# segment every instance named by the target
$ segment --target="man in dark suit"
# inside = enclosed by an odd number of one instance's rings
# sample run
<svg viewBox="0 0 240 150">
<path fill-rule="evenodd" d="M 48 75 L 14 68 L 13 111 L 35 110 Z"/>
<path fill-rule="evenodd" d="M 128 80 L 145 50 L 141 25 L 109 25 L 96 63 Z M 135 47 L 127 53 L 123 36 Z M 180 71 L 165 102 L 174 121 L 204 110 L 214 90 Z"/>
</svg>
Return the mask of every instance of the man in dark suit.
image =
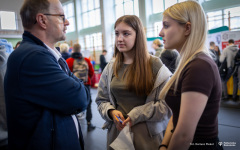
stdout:
<svg viewBox="0 0 240 150">
<path fill-rule="evenodd" d="M 24 29 L 22 44 L 9 56 L 4 85 L 5 87 L 7 118 L 9 138 L 9 150 L 48 150 L 52 149 L 61 150 L 84 150 L 83 139 L 80 125 L 75 115 L 87 108 L 89 97 L 83 83 L 71 73 L 60 53 L 54 47 L 55 43 L 65 39 L 65 32 L 69 23 L 65 17 L 60 0 L 25 0 L 20 12 L 21 17 Z"/>
</svg>

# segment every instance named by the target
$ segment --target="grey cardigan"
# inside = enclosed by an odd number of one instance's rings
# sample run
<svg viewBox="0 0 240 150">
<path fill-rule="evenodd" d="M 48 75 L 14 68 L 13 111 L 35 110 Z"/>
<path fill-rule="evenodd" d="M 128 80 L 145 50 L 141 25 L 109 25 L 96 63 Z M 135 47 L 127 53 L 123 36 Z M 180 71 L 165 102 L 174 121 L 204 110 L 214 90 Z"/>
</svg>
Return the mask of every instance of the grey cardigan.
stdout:
<svg viewBox="0 0 240 150">
<path fill-rule="evenodd" d="M 6 112 L 5 100 L 4 93 L 4 76 L 6 71 L 8 54 L 7 55 L 5 47 L 4 45 L 0 45 L 0 146 L 7 145 L 8 141 L 7 139 L 8 139 L 7 127 Z"/>
<path fill-rule="evenodd" d="M 167 105 L 165 101 L 166 100 L 162 100 L 158 99 L 158 96 L 161 90 L 167 81 L 170 79 L 171 73 L 165 65 L 162 65 L 162 66 L 158 72 L 156 80 L 154 84 L 153 90 L 151 92 L 147 97 L 146 102 L 144 105 L 138 106 L 132 109 L 128 114 L 128 115 L 131 119 L 132 123 L 132 126 L 140 122 L 142 122 L 146 121 L 146 122 L 150 136 L 153 136 L 159 134 L 163 137 L 163 132 L 166 128 L 170 117 L 171 117 L 172 113 L 170 109 Z M 108 110 L 117 108 L 116 107 L 116 103 L 113 98 L 113 96 L 110 91 L 110 85 L 113 73 L 113 64 L 114 60 L 107 65 L 102 74 L 100 80 L 98 88 L 98 94 L 97 92 L 96 102 L 98 106 L 98 110 L 103 119 L 106 121 L 103 126 L 103 129 L 109 129 L 113 123 L 113 121 L 108 115 Z M 154 56 L 153 55 L 154 59 L 160 59 Z"/>
</svg>

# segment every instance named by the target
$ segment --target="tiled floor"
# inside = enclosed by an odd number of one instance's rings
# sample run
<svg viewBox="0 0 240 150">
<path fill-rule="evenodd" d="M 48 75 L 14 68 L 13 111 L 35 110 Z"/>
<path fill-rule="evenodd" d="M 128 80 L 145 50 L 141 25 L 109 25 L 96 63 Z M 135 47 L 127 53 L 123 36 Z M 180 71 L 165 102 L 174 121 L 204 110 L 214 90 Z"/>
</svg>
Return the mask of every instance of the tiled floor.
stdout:
<svg viewBox="0 0 240 150">
<path fill-rule="evenodd" d="M 234 102 L 230 100 L 231 101 L 223 102 L 221 106 L 219 114 L 219 138 L 222 143 L 225 144 L 224 149 L 225 150 L 240 150 L 240 102 Z M 99 114 L 97 110 L 97 106 L 95 102 L 96 95 L 97 93 L 97 89 L 91 89 L 92 97 L 93 101 L 92 106 L 92 111 L 93 115 L 92 124 L 96 126 L 96 129 L 90 132 L 87 132 L 87 124 L 85 118 L 80 121 L 85 142 L 85 146 L 86 150 L 106 150 L 106 138 L 107 130 L 102 130 L 102 126 L 104 122 L 104 121 Z M 229 146 L 231 145 L 236 145 L 234 146 Z"/>
</svg>

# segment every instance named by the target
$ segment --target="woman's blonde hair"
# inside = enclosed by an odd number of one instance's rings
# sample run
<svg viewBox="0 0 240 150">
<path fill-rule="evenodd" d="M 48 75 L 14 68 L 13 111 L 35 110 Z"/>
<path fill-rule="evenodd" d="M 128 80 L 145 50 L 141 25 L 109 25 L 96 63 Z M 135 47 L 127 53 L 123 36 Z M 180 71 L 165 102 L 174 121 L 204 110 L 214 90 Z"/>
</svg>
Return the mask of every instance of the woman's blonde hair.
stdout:
<svg viewBox="0 0 240 150">
<path fill-rule="evenodd" d="M 180 52 L 180 61 L 178 66 L 175 72 L 172 77 L 167 83 L 162 90 L 159 96 L 160 99 L 165 99 L 165 97 L 167 93 L 173 84 L 174 84 L 174 91 L 176 91 L 180 75 L 184 68 L 189 62 L 193 60 L 198 53 L 202 52 L 206 54 L 210 57 L 209 51 L 206 46 L 205 44 L 207 35 L 207 23 L 205 14 L 202 8 L 198 2 L 194 1 L 186 1 L 184 2 L 178 3 L 170 7 L 164 11 L 163 16 L 165 17 L 169 17 L 177 22 L 182 25 L 187 23 L 190 22 L 191 24 L 191 31 L 184 44 Z"/>
<path fill-rule="evenodd" d="M 66 52 L 70 51 L 69 50 L 69 45 L 66 43 L 62 43 L 60 46 L 60 51 L 61 53 Z"/>
<path fill-rule="evenodd" d="M 159 48 L 161 45 L 161 43 L 159 39 L 155 39 L 153 42 L 153 44 L 156 44 Z"/>
<path fill-rule="evenodd" d="M 123 75 L 125 77 L 124 80 L 126 84 L 129 91 L 134 91 L 138 95 L 149 94 L 151 91 L 153 87 L 154 81 L 153 83 L 152 66 L 150 60 L 150 56 L 147 49 L 146 37 L 143 26 L 140 20 L 137 16 L 133 15 L 127 15 L 120 17 L 115 23 L 114 29 L 115 29 L 117 25 L 123 22 L 124 23 L 132 28 L 136 32 L 136 36 L 135 43 L 132 49 L 134 58 L 133 59 L 133 63 L 129 65 Z M 123 53 L 120 52 L 116 46 L 116 42 L 115 44 L 115 57 L 116 57 L 113 68 L 114 70 L 114 74 L 117 78 L 118 76 L 118 71 L 123 65 L 124 58 Z"/>
</svg>

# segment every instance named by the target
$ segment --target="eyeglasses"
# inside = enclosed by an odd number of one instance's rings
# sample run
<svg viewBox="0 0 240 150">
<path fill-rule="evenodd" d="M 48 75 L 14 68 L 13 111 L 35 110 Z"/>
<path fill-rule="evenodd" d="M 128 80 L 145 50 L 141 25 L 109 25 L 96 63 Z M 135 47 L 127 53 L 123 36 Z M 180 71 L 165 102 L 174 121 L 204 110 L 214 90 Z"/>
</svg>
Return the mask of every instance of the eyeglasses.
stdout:
<svg viewBox="0 0 240 150">
<path fill-rule="evenodd" d="M 63 21 L 64 24 L 66 20 L 65 18 L 65 15 L 59 14 L 43 14 L 46 15 L 53 16 L 57 16 L 62 17 Z"/>
</svg>

